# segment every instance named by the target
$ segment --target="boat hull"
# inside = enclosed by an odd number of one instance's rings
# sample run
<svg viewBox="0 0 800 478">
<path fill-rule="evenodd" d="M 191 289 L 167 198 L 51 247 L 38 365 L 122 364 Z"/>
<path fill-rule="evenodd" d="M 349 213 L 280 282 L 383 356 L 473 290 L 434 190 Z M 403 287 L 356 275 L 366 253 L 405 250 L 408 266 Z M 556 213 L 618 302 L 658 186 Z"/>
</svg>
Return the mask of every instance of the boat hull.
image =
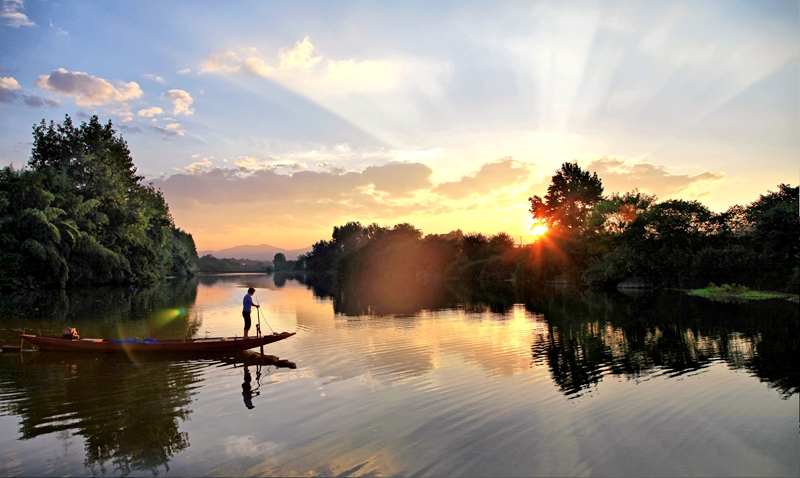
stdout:
<svg viewBox="0 0 800 478">
<path fill-rule="evenodd" d="M 44 337 L 26 334 L 21 334 L 22 338 L 41 350 L 46 351 L 82 352 L 105 352 L 112 353 L 117 352 L 134 353 L 138 354 L 158 352 L 162 353 L 191 352 L 214 352 L 243 351 L 285 339 L 295 335 L 295 332 L 284 332 L 277 334 L 249 338 L 238 337 L 194 339 L 176 340 L 164 340 L 155 342 L 122 342 L 99 339 L 80 339 L 76 340 L 52 337 Z"/>
</svg>

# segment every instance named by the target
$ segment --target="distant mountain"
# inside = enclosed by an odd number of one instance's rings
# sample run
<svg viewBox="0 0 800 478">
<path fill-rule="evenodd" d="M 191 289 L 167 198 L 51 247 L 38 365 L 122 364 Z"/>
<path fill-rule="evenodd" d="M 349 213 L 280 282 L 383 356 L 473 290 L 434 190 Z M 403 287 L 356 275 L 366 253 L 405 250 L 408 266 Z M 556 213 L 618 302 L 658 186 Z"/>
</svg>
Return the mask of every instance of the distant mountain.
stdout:
<svg viewBox="0 0 800 478">
<path fill-rule="evenodd" d="M 200 257 L 210 254 L 217 258 L 226 258 L 247 259 L 261 261 L 272 261 L 276 253 L 283 253 L 287 260 L 295 260 L 298 255 L 308 252 L 313 248 L 310 246 L 302 249 L 288 250 L 270 245 L 265 244 L 259 245 L 242 245 L 216 251 L 197 251 Z"/>
</svg>

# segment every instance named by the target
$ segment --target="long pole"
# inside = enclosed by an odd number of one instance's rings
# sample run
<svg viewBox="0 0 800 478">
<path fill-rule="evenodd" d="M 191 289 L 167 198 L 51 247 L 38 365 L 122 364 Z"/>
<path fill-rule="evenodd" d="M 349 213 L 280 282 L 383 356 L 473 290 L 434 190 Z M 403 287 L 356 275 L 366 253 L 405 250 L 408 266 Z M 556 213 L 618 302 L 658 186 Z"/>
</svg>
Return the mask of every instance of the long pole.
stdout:
<svg viewBox="0 0 800 478">
<path fill-rule="evenodd" d="M 257 333 L 259 338 L 261 338 L 262 337 L 260 324 L 260 316 L 261 318 L 260 309 L 260 304 L 257 298 L 256 299 L 256 305 L 258 305 L 257 310 L 258 318 Z M 263 358 L 264 354 L 263 344 L 263 340 L 261 340 L 260 343 L 260 350 L 262 358 Z"/>
</svg>

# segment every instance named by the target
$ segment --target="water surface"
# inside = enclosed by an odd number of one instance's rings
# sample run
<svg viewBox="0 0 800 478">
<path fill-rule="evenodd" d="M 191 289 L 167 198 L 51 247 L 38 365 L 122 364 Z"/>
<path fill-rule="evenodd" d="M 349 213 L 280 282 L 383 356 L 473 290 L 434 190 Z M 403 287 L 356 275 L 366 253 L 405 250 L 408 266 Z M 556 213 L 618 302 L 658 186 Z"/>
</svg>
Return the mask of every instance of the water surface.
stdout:
<svg viewBox="0 0 800 478">
<path fill-rule="evenodd" d="M 242 335 L 241 300 L 247 287 L 256 287 L 265 331 L 297 331 L 296 337 L 267 346 L 266 352 L 296 362 L 297 369 L 258 365 L 243 356 L 137 359 L 121 356 L 30 353 L 0 355 L 0 475 L 371 475 L 500 476 L 591 475 L 660 476 L 796 476 L 800 470 L 798 424 L 798 305 L 779 301 L 727 305 L 671 292 L 637 297 L 569 290 L 527 292 L 471 290 L 432 284 L 408 297 L 377 296 L 366 291 L 339 290 L 324 278 L 256 275 L 205 276 L 149 290 L 107 289 L 4 298 L 0 304 L 0 335 L 4 343 L 17 343 L 20 329 L 57 336 L 64 326 L 76 326 L 83 337 L 164 338 Z"/>
</svg>

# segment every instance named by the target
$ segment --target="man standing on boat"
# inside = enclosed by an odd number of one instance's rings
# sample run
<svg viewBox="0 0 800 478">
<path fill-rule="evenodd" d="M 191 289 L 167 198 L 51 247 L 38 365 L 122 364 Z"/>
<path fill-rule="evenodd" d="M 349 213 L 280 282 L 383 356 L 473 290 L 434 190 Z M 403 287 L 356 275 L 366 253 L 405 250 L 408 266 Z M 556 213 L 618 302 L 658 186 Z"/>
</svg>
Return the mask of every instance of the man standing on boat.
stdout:
<svg viewBox="0 0 800 478">
<path fill-rule="evenodd" d="M 242 315 L 244 319 L 244 337 L 247 338 L 251 327 L 251 307 L 261 308 L 260 306 L 253 303 L 252 298 L 255 292 L 255 288 L 250 287 L 247 292 L 243 299 L 243 310 Z"/>
</svg>

